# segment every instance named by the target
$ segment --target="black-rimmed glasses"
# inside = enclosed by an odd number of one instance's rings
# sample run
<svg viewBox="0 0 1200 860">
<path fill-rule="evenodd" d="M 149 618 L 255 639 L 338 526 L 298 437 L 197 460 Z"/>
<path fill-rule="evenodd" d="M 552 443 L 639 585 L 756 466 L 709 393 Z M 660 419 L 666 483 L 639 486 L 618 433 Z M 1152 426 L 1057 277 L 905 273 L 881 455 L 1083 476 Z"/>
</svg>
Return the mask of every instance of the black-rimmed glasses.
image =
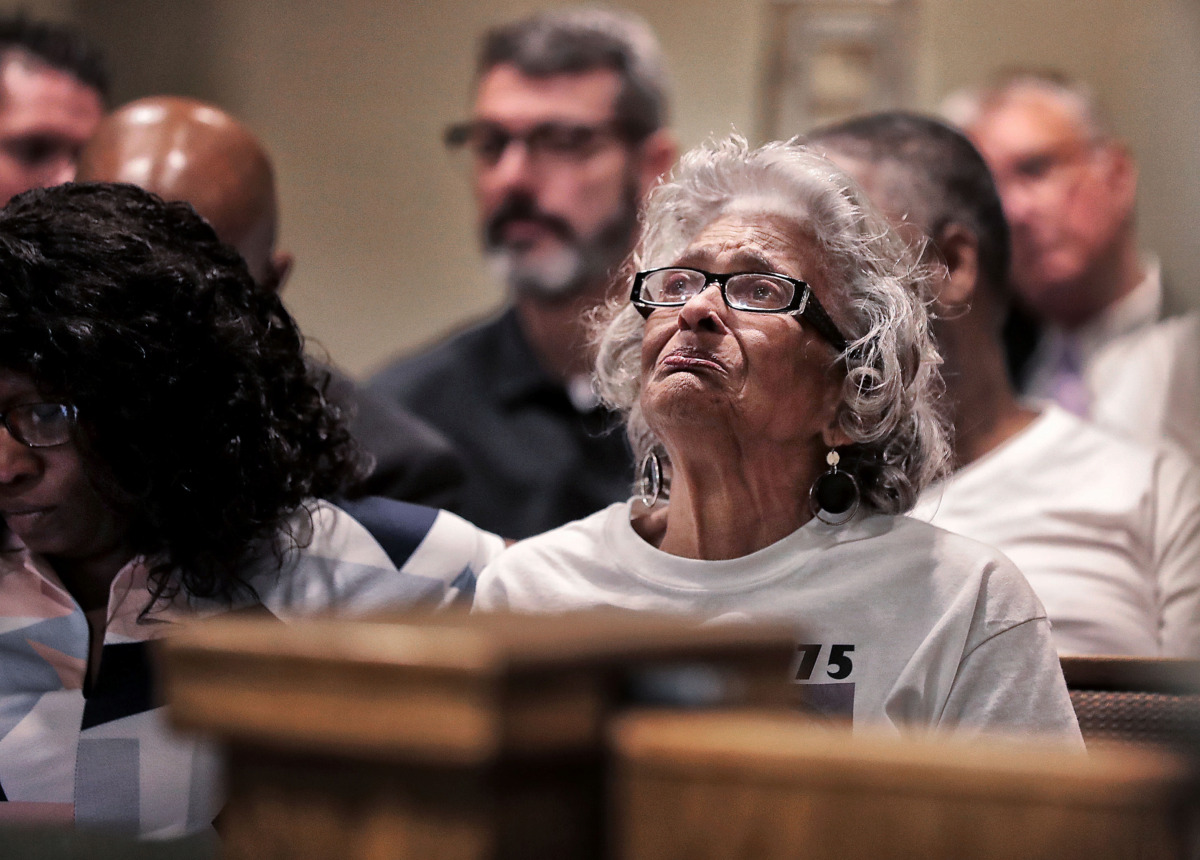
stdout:
<svg viewBox="0 0 1200 860">
<path fill-rule="evenodd" d="M 717 284 L 726 305 L 735 310 L 756 313 L 790 314 L 801 317 L 819 334 L 840 352 L 847 348 L 848 342 L 821 305 L 806 282 L 776 273 L 744 272 L 717 274 L 689 267 L 666 267 L 639 272 L 634 276 L 630 302 L 646 316 L 657 307 L 680 307 L 711 284 Z"/>
<path fill-rule="evenodd" d="M 74 406 L 60 403 L 31 403 L 12 407 L 0 415 L 0 421 L 15 440 L 31 448 L 53 447 L 70 441 L 72 429 L 76 418 L 76 410 Z"/>
<path fill-rule="evenodd" d="M 490 166 L 497 164 L 513 141 L 521 141 L 533 159 L 563 163 L 574 163 L 582 161 L 597 151 L 605 141 L 628 137 L 624 124 L 615 119 L 595 124 L 578 124 L 559 122 L 542 122 L 524 131 L 516 131 L 494 122 L 480 120 L 457 123 L 448 127 L 444 133 L 444 144 L 451 149 L 465 148 L 478 162 Z"/>
</svg>

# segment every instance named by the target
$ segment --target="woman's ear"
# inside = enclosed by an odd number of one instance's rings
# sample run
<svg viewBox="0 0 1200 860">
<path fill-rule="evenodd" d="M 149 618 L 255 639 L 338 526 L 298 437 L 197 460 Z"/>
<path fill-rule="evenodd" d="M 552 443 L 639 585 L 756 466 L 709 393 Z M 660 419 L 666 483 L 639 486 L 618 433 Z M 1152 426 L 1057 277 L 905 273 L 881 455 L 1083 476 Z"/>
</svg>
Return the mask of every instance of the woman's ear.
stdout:
<svg viewBox="0 0 1200 860">
<path fill-rule="evenodd" d="M 822 432 L 822 440 L 826 447 L 831 448 L 844 447 L 852 444 L 853 440 L 837 425 L 836 420 L 830 423 Z"/>
<path fill-rule="evenodd" d="M 822 407 L 824 411 L 824 424 L 821 430 L 821 441 L 826 448 L 840 447 L 851 444 L 853 441 L 841 426 L 840 417 L 846 409 L 845 398 L 846 371 L 843 363 L 839 362 L 828 369 L 827 379 L 829 383 L 825 388 Z"/>
</svg>

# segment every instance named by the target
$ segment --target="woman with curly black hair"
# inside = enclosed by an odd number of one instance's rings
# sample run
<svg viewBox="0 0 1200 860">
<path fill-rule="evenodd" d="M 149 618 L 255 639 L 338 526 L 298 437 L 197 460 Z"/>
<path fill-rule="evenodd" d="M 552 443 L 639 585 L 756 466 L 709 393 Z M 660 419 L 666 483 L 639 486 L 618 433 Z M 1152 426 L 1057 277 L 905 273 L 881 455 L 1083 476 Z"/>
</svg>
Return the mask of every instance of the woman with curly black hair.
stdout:
<svg viewBox="0 0 1200 860">
<path fill-rule="evenodd" d="M 147 835 L 175 835 L 208 825 L 216 806 L 211 757 L 193 742 L 173 736 L 162 724 L 145 669 L 144 642 L 170 632 L 173 621 L 257 604 L 283 619 L 327 608 L 350 609 L 450 600 L 503 543 L 449 514 L 394 502 L 383 515 L 392 534 L 382 542 L 337 506 L 316 499 L 335 498 L 360 475 L 362 464 L 341 417 L 304 360 L 302 336 L 275 294 L 255 287 L 244 263 L 186 203 L 168 203 L 131 185 L 64 185 L 21 195 L 0 212 L 0 648 L 0 777 L 0 799 L 23 802 L 31 816 L 128 827 Z"/>
</svg>

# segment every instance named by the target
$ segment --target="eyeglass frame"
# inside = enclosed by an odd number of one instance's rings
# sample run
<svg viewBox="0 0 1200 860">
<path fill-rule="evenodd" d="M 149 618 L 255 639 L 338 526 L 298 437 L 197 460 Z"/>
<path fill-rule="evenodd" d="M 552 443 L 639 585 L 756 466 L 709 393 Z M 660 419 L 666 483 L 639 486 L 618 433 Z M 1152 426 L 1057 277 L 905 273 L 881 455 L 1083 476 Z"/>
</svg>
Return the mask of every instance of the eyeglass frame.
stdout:
<svg viewBox="0 0 1200 860">
<path fill-rule="evenodd" d="M 630 298 L 631 304 L 646 318 L 656 308 L 682 307 L 689 300 L 715 283 L 726 306 L 735 311 L 759 314 L 786 314 L 799 317 L 808 322 L 819 335 L 841 353 L 847 350 L 849 342 L 820 303 L 810 285 L 805 281 L 775 272 L 760 272 L 744 271 L 719 274 L 688 266 L 665 266 L 638 272 L 634 275 Z M 794 290 L 792 300 L 782 308 L 770 309 L 739 307 L 729 301 L 727 290 L 728 281 L 732 278 L 745 275 L 771 276 L 791 284 Z M 683 301 L 667 302 L 655 302 L 641 298 L 642 285 L 648 276 L 661 272 L 674 270 L 695 272 L 705 277 L 705 281 L 698 292 Z"/>
<path fill-rule="evenodd" d="M 496 164 L 511 144 L 518 141 L 532 154 L 541 150 L 530 146 L 530 138 L 536 134 L 558 129 L 574 132 L 585 130 L 593 135 L 593 140 L 602 140 L 606 135 L 629 144 L 646 137 L 625 119 L 613 118 L 595 123 L 580 123 L 556 121 L 552 120 L 535 124 L 524 132 L 515 132 L 498 122 L 487 120 L 466 120 L 450 124 L 443 130 L 443 144 L 450 150 L 467 149 L 472 156 L 487 164 Z M 503 133 L 505 140 L 494 161 L 483 159 L 468 148 L 471 130 L 486 126 Z M 590 153 L 570 157 L 572 161 L 583 161 Z"/>
<path fill-rule="evenodd" d="M 42 444 L 35 444 L 28 441 L 22 432 L 12 426 L 9 421 L 9 416 L 12 411 L 22 409 L 29 409 L 40 406 L 58 406 L 65 417 L 69 428 L 74 426 L 78 416 L 78 410 L 74 405 L 52 401 L 20 404 L 0 413 L 0 423 L 14 440 L 30 449 L 43 449 L 55 447 L 71 442 L 71 436 L 57 442 Z"/>
</svg>

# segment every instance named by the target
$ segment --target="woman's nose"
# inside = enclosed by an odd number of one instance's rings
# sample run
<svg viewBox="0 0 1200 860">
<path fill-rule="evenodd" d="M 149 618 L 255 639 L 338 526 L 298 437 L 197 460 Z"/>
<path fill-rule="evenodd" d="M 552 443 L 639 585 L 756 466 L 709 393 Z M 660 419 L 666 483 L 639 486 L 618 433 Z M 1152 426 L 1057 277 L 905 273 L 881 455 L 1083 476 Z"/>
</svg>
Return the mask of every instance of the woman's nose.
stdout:
<svg viewBox="0 0 1200 860">
<path fill-rule="evenodd" d="M 29 447 L 14 438 L 4 426 L 0 424 L 0 484 L 12 484 L 24 478 L 36 475 L 40 468 L 40 459 L 35 449 Z"/>
<path fill-rule="evenodd" d="M 680 309 L 678 317 L 680 329 L 704 329 L 717 330 L 722 324 L 720 315 L 726 309 L 719 285 L 710 283 L 688 299 Z"/>
</svg>

